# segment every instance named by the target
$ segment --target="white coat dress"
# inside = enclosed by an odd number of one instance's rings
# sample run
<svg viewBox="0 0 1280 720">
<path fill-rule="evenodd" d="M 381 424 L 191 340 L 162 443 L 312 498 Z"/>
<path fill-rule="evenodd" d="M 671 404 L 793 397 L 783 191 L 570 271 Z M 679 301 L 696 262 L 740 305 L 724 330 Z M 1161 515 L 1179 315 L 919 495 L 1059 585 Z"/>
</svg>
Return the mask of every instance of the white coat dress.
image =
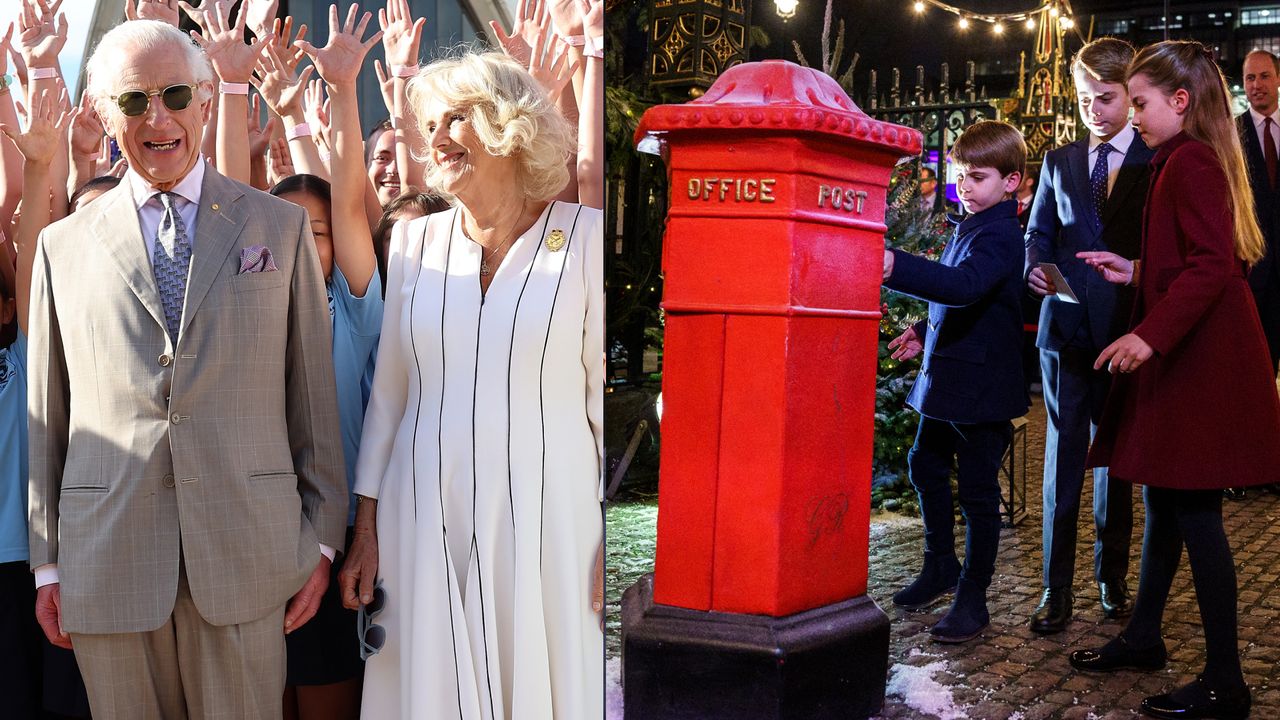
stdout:
<svg viewBox="0 0 1280 720">
<path fill-rule="evenodd" d="M 386 644 L 366 665 L 361 716 L 381 720 L 596 720 L 603 717 L 603 637 L 598 616 L 590 607 L 592 572 L 604 532 L 598 492 L 602 469 L 602 405 L 604 362 L 603 222 L 600 210 L 555 201 L 511 247 L 483 297 L 478 283 L 482 248 L 463 235 L 458 208 L 395 226 L 390 243 L 384 324 L 357 468 L 356 494 L 378 498 L 377 531 L 385 609 L 372 620 L 386 629 Z"/>
</svg>

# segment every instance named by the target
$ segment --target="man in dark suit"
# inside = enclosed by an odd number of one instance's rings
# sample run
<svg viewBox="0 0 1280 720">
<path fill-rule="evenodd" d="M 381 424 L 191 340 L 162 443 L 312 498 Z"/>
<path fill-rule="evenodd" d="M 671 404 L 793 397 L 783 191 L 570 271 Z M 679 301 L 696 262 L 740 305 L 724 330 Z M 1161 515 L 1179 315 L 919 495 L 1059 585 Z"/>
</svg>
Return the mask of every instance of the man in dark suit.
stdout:
<svg viewBox="0 0 1280 720">
<path fill-rule="evenodd" d="M 1245 90 L 1250 106 L 1249 110 L 1236 118 L 1246 160 L 1259 225 L 1267 244 L 1267 254 L 1250 272 L 1249 279 L 1267 341 L 1274 374 L 1280 364 L 1280 264 L 1276 262 L 1277 244 L 1280 240 L 1280 180 L 1277 176 L 1277 149 L 1280 145 L 1280 60 L 1270 52 L 1255 49 L 1246 56 L 1243 67 Z"/>
<path fill-rule="evenodd" d="M 1277 176 L 1277 150 L 1280 146 L 1280 60 L 1272 53 L 1262 50 L 1254 50 L 1246 55 L 1242 69 L 1245 91 L 1250 109 L 1236 118 L 1254 198 L 1257 220 L 1266 242 L 1267 252 L 1263 259 L 1250 270 L 1249 282 L 1267 342 L 1274 376 L 1280 366 L 1280 265 L 1276 261 L 1277 245 L 1280 241 L 1280 180 Z M 1238 499 L 1244 497 L 1244 489 L 1228 489 L 1227 496 Z"/>
<path fill-rule="evenodd" d="M 1124 41 L 1102 38 L 1083 47 L 1072 63 L 1081 115 L 1089 136 L 1050 152 L 1044 161 L 1026 236 L 1028 287 L 1044 298 L 1036 343 L 1041 350 L 1042 385 L 1047 412 L 1043 497 L 1044 594 L 1029 624 L 1033 631 L 1046 634 L 1060 632 L 1071 618 L 1078 519 L 1087 450 L 1101 414 L 1110 382 L 1108 373 L 1092 369 L 1099 352 L 1126 331 L 1133 302 L 1133 289 L 1109 284 L 1075 255 L 1081 251 L 1105 249 L 1131 259 L 1139 255 L 1142 215 L 1153 153 L 1128 124 L 1129 106 L 1124 73 L 1135 51 Z M 1132 530 L 1132 489 L 1129 483 L 1109 480 L 1106 468 L 1094 468 L 1094 516 L 1097 533 L 1094 568 L 1105 616 L 1113 618 L 1127 615 L 1131 608 L 1126 581 Z M 1059 290 L 1037 265 L 1041 262 L 1055 263 L 1079 300 L 1076 304 L 1052 296 Z"/>
</svg>

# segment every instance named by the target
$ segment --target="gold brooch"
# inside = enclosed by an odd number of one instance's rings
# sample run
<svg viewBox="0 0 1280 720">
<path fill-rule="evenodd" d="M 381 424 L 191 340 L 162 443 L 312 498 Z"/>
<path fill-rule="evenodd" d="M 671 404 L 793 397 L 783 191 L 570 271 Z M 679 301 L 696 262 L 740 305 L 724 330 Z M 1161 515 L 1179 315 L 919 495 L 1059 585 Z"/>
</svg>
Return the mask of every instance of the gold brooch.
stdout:
<svg viewBox="0 0 1280 720">
<path fill-rule="evenodd" d="M 549 234 L 545 242 L 546 247 L 553 253 L 562 249 L 567 241 L 564 232 L 559 229 L 553 229 Z"/>
</svg>

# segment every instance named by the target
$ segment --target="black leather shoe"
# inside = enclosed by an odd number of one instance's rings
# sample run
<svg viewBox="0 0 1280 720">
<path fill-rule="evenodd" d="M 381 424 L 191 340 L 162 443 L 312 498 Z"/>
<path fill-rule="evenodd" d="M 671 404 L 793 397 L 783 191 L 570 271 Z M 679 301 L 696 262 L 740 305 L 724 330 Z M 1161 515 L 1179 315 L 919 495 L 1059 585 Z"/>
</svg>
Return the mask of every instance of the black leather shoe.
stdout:
<svg viewBox="0 0 1280 720">
<path fill-rule="evenodd" d="M 1231 500 L 1243 500 L 1246 496 L 1246 492 L 1245 488 L 1226 488 L 1224 491 L 1224 497 Z"/>
<path fill-rule="evenodd" d="M 1070 664 L 1076 669 L 1088 672 L 1110 672 L 1120 670 L 1133 670 L 1152 671 L 1162 669 L 1167 661 L 1167 653 L 1163 643 L 1147 649 L 1138 650 L 1129 646 L 1123 635 L 1119 635 L 1098 650 L 1081 650 L 1073 652 L 1069 658 Z"/>
<path fill-rule="evenodd" d="M 1141 711 L 1150 717 L 1175 719 L 1190 718 L 1215 718 L 1219 720 L 1243 720 L 1248 717 L 1251 705 L 1251 697 L 1247 686 L 1233 691 L 1218 690 L 1208 687 L 1200 676 L 1195 681 L 1170 693 L 1148 697 L 1141 702 Z"/>
<path fill-rule="evenodd" d="M 1108 582 L 1098 582 L 1103 613 L 1106 618 L 1113 619 L 1128 617 L 1132 611 L 1132 606 L 1127 586 L 1123 580 Z"/>
<path fill-rule="evenodd" d="M 1044 590 L 1040 603 L 1030 620 L 1030 629 L 1036 633 L 1045 634 L 1053 634 L 1063 631 L 1072 617 L 1073 605 L 1073 595 L 1070 587 L 1049 587 Z"/>
</svg>

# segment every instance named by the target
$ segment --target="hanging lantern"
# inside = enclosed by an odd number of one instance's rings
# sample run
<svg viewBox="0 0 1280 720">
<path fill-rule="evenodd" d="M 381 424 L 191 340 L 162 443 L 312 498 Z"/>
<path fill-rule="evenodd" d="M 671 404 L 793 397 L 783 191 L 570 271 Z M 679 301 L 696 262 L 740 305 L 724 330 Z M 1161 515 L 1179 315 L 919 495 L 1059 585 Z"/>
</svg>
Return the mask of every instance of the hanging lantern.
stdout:
<svg viewBox="0 0 1280 720">
<path fill-rule="evenodd" d="M 725 69 L 746 61 L 750 6 L 742 0 L 652 0 L 650 8 L 651 25 L 650 42 L 650 84 L 657 86 L 689 86 L 707 89 Z M 775 0 L 775 2 L 790 3 L 793 11 L 799 0 Z"/>
<path fill-rule="evenodd" d="M 798 0 L 774 0 L 776 11 L 779 16 L 785 20 L 787 20 L 795 16 L 799 4 Z"/>
</svg>

